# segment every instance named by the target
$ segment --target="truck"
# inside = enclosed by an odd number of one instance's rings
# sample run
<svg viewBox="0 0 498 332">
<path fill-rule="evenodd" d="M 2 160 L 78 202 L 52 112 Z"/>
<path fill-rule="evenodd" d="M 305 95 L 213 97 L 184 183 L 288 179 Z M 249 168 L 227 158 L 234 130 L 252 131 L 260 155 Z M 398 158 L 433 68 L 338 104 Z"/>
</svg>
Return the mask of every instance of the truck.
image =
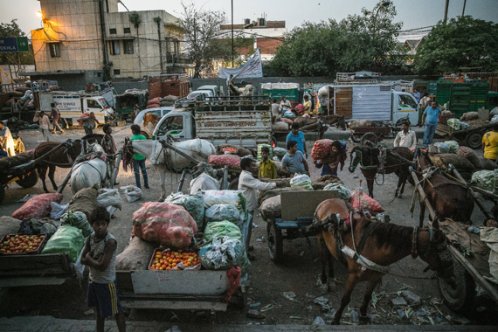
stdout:
<svg viewBox="0 0 498 332">
<path fill-rule="evenodd" d="M 61 113 L 61 117 L 69 127 L 75 124 L 77 119 L 81 118 L 83 113 L 94 113 L 99 122 L 104 123 L 111 119 L 114 115 L 114 110 L 106 100 L 111 97 L 103 94 L 96 95 L 92 94 L 82 94 L 74 92 L 67 92 L 55 91 L 53 92 L 40 92 L 40 110 L 46 112 L 50 113 L 51 109 L 51 103 L 55 103 Z M 111 90 L 109 93 L 114 97 Z"/>
<path fill-rule="evenodd" d="M 273 143 L 271 119 L 270 102 L 267 97 L 260 96 L 235 98 L 231 97 L 222 97 L 208 98 L 201 102 L 190 101 L 187 105 L 183 100 L 180 105 L 161 119 L 156 126 L 153 132 L 153 137 L 158 138 L 166 135 L 170 135 L 179 140 L 187 140 L 197 138 L 209 140 L 216 146 L 223 144 L 228 144 L 240 146 L 254 150 L 258 144 L 269 144 Z"/>
<path fill-rule="evenodd" d="M 320 110 L 322 114 L 329 115 L 337 115 L 344 116 L 345 119 L 359 119 L 366 120 L 389 121 L 394 123 L 403 118 L 408 118 L 411 124 L 417 124 L 418 120 L 417 102 L 412 94 L 392 89 L 392 85 L 380 83 L 378 84 L 338 84 L 324 86 L 318 90 L 318 95 L 320 103 Z"/>
<path fill-rule="evenodd" d="M 261 83 L 261 91 L 262 95 L 270 97 L 272 99 L 277 99 L 277 101 L 280 101 L 281 97 L 285 97 L 290 101 L 293 106 L 297 105 L 300 101 L 300 88 L 299 83 Z"/>
<path fill-rule="evenodd" d="M 485 80 L 475 80 L 471 81 L 457 82 L 442 79 L 436 82 L 436 100 L 439 105 L 447 104 L 449 110 L 453 112 L 458 118 L 465 112 L 476 111 L 479 109 L 488 107 L 488 98 L 489 83 Z"/>
</svg>

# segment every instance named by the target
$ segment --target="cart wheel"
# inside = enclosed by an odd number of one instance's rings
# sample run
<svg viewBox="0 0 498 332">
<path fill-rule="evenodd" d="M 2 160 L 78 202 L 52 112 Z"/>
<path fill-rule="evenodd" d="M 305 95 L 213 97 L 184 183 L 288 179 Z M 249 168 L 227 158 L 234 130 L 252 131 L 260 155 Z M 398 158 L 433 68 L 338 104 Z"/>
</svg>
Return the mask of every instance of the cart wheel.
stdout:
<svg viewBox="0 0 498 332">
<path fill-rule="evenodd" d="M 482 143 L 482 136 L 480 133 L 474 132 L 468 135 L 465 140 L 467 146 L 473 149 L 478 149 L 481 147 Z"/>
<path fill-rule="evenodd" d="M 454 287 L 448 284 L 442 279 L 438 277 L 438 285 L 442 296 L 445 302 L 450 309 L 456 312 L 467 313 L 472 309 L 473 302 L 475 295 L 475 284 L 471 277 L 462 265 L 453 258 L 454 274 L 456 286 Z"/>
<path fill-rule="evenodd" d="M 371 145 L 375 146 L 378 143 L 379 139 L 375 133 L 371 132 L 367 132 L 361 137 L 360 141 L 361 145 Z"/>
<path fill-rule="evenodd" d="M 36 170 L 32 170 L 30 171 L 24 175 L 18 180 L 16 182 L 18 185 L 24 188 L 30 188 L 37 184 L 38 178 L 38 174 L 37 176 Z"/>
<path fill-rule="evenodd" d="M 281 230 L 277 229 L 274 223 L 275 222 L 271 220 L 267 222 L 267 231 L 268 247 L 269 251 L 270 259 L 276 263 L 280 262 L 283 256 L 283 246 L 282 235 Z"/>
<path fill-rule="evenodd" d="M 5 196 L 5 187 L 2 185 L 0 185 L 0 203 L 2 203 Z"/>
</svg>

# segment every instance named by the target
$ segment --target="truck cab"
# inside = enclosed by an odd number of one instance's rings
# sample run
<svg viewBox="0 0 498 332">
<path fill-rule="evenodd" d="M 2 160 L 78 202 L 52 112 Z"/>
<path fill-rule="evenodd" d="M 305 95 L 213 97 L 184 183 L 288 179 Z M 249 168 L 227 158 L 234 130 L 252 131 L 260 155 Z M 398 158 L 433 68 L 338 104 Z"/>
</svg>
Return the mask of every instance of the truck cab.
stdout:
<svg viewBox="0 0 498 332">
<path fill-rule="evenodd" d="M 223 89 L 216 85 L 203 85 L 199 87 L 194 91 L 199 91 L 206 90 L 211 92 L 212 93 L 212 97 L 220 97 L 224 95 L 224 93 Z"/>
<path fill-rule="evenodd" d="M 408 117 L 409 120 L 412 125 L 416 125 L 418 122 L 418 117 L 417 102 L 412 94 L 409 93 L 392 90 L 392 122 L 396 123 L 399 119 Z"/>
<path fill-rule="evenodd" d="M 192 139 L 196 137 L 195 128 L 195 119 L 193 115 L 192 111 L 183 111 L 172 111 L 167 114 L 160 119 L 155 128 L 153 132 L 153 138 L 157 139 L 165 136 L 169 135 L 176 139 L 185 140 Z"/>
</svg>

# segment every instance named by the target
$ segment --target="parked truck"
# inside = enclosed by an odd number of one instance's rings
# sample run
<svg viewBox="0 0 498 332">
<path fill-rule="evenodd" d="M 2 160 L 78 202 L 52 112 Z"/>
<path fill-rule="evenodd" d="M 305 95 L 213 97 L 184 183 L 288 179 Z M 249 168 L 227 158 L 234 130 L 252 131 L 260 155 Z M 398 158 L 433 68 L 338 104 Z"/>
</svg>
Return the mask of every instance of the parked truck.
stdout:
<svg viewBox="0 0 498 332">
<path fill-rule="evenodd" d="M 185 140 L 200 138 L 210 140 L 214 145 L 229 144 L 255 149 L 258 144 L 272 144 L 272 133 L 270 103 L 268 97 L 257 96 L 251 97 L 231 98 L 227 97 L 215 98 L 200 102 L 191 102 L 187 105 L 182 105 L 166 115 L 159 121 L 154 130 L 153 137 L 158 138 L 166 135 L 170 135 L 178 139 Z"/>
</svg>

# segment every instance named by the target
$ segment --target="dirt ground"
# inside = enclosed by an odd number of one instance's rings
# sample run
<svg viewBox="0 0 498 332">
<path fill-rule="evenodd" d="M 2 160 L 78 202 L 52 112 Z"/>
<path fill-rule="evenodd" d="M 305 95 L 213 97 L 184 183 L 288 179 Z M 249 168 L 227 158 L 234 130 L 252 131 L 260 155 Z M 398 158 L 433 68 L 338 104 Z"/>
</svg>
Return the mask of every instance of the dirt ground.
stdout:
<svg viewBox="0 0 498 332">
<path fill-rule="evenodd" d="M 227 312 L 212 315 L 204 313 L 178 312 L 159 310 L 135 310 L 130 313 L 129 320 L 156 320 L 176 322 L 190 322 L 194 320 L 205 320 L 212 323 L 251 324 L 311 324 L 318 315 L 326 322 L 330 322 L 342 296 L 346 272 L 342 265 L 336 264 L 336 288 L 327 294 L 316 283 L 320 270 L 316 241 L 311 238 L 311 246 L 303 239 L 284 242 L 284 261 L 277 266 L 269 258 L 266 239 L 266 223 L 257 215 L 252 239 L 256 258 L 250 267 L 251 283 L 245 309 L 230 308 Z M 485 309 L 485 300 L 478 302 L 475 307 L 477 313 L 466 318 L 450 311 L 444 305 L 439 292 L 437 282 L 432 272 L 422 272 L 426 266 L 422 260 L 408 257 L 391 266 L 393 274 L 385 276 L 381 285 L 375 291 L 374 302 L 370 307 L 368 324 L 498 324 L 497 314 Z M 15 288 L 4 291 L 0 299 L 0 316 L 43 315 L 79 319 L 92 317 L 85 303 L 83 287 L 74 279 L 61 286 Z M 393 175 L 386 175 L 383 185 L 375 185 L 374 194 L 390 216 L 393 223 L 410 226 L 418 224 L 418 206 L 413 217 L 409 211 L 413 187 L 407 184 L 403 198 L 393 199 L 397 177 Z M 118 252 L 122 251 L 127 244 L 131 228 L 131 215 L 143 202 L 156 200 L 160 196 L 159 173 L 148 167 L 151 190 L 145 190 L 143 201 L 124 204 L 122 209 L 111 222 L 110 230 L 118 240 Z M 42 193 L 41 180 L 34 188 L 23 189 L 12 183 L 7 190 L 4 203 L 0 207 L 0 215 L 8 215 L 22 204 L 15 202 L 27 194 Z M 364 284 L 360 284 L 353 293 L 351 302 L 343 315 L 342 324 L 358 323 L 358 311 L 363 295 Z M 421 305 L 395 307 L 391 301 L 403 290 L 409 290 L 421 297 Z M 358 170 L 353 174 L 349 173 L 346 166 L 339 176 L 349 188 L 358 188 L 363 178 Z M 37 131 L 25 131 L 21 133 L 28 149 L 36 146 L 42 138 Z M 121 146 L 125 137 L 130 135 L 129 127 L 118 127 L 113 130 L 117 144 Z M 118 178 L 119 186 L 134 184 L 134 175 L 121 169 Z M 77 138 L 83 135 L 82 130 L 72 130 L 63 135 L 54 135 L 54 140 L 62 141 L 68 138 Z M 263 318 L 258 319 L 248 318 L 245 311 L 250 308 L 259 309 Z M 171 174 L 167 181 L 170 190 L 178 184 L 179 174 Z M 56 182 L 60 184 L 69 169 L 57 169 Z M 69 201 L 71 194 L 70 188 L 65 188 L 63 201 Z M 329 303 L 329 307 L 316 304 L 315 298 Z M 319 170 L 313 168 L 312 177 L 319 177 Z M 472 220 L 481 220 L 476 211 Z"/>
</svg>

